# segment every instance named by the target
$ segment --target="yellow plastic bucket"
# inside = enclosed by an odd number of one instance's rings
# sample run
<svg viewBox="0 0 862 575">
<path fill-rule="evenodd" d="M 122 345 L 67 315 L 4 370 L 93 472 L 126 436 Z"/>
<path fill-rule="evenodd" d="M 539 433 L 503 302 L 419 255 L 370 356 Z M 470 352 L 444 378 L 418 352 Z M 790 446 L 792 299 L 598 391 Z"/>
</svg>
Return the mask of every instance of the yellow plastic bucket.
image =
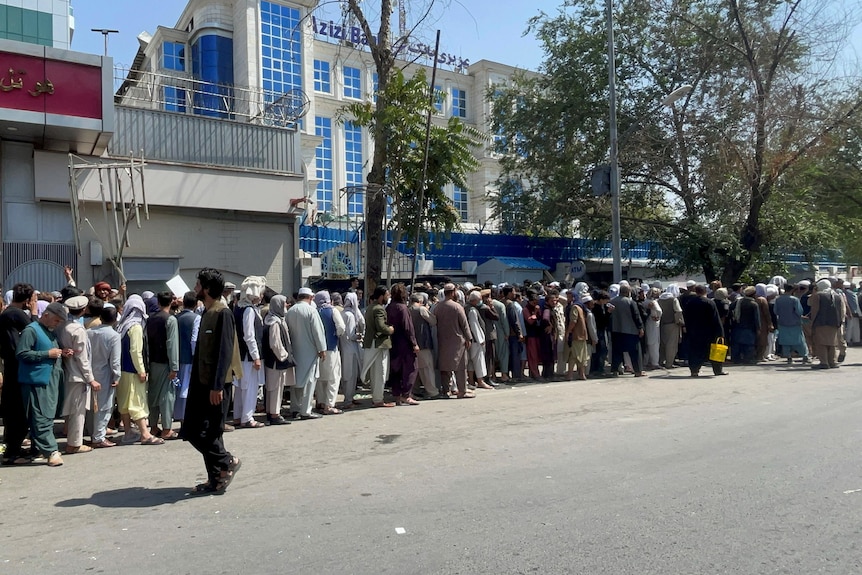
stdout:
<svg viewBox="0 0 862 575">
<path fill-rule="evenodd" d="M 726 360 L 728 350 L 728 346 L 724 344 L 724 338 L 718 338 L 717 341 L 711 344 L 710 347 L 709 359 L 714 362 L 724 363 Z"/>
</svg>

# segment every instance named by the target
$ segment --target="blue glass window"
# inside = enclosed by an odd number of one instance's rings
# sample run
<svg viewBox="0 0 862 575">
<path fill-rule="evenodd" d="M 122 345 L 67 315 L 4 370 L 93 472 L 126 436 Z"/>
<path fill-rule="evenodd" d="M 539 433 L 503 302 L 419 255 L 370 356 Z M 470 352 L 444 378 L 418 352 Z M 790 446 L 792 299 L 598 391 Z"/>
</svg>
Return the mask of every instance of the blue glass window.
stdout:
<svg viewBox="0 0 862 575">
<path fill-rule="evenodd" d="M 262 0 L 260 4 L 262 57 L 262 68 L 266 102 L 273 102 L 285 93 L 293 89 L 302 89 L 301 19 L 300 10 L 273 2 Z"/>
<path fill-rule="evenodd" d="M 452 200 L 453 198 L 453 204 L 461 219 L 461 221 L 467 221 L 468 217 L 468 198 L 467 191 L 458 186 L 454 186 Z"/>
<path fill-rule="evenodd" d="M 331 93 L 330 62 L 319 60 L 314 60 L 314 90 L 318 92 Z"/>
<path fill-rule="evenodd" d="M 162 69 L 180 71 L 185 71 L 185 44 L 170 42 L 164 42 L 162 50 Z"/>
<path fill-rule="evenodd" d="M 376 103 L 377 101 L 377 96 L 379 89 L 379 76 L 377 72 L 373 72 L 372 77 L 372 94 L 373 102 Z"/>
<path fill-rule="evenodd" d="M 186 91 L 173 86 L 163 86 L 163 92 L 164 110 L 168 111 L 184 113 L 186 112 Z"/>
<path fill-rule="evenodd" d="M 201 81 L 199 88 L 194 94 L 194 113 L 212 117 L 229 118 L 233 110 L 233 39 L 214 34 L 207 34 L 197 38 L 191 47 L 192 57 L 192 73 L 194 78 Z"/>
<path fill-rule="evenodd" d="M 467 108 L 466 91 L 458 88 L 452 88 L 452 115 L 458 117 L 463 118 L 467 118 Z"/>
<path fill-rule="evenodd" d="M 433 88 L 434 92 L 434 103 L 435 109 L 439 112 L 443 113 L 443 106 L 444 98 L 445 94 L 440 86 L 435 85 Z"/>
<path fill-rule="evenodd" d="M 315 121 L 315 135 L 321 137 L 322 141 L 315 151 L 316 178 L 319 180 L 316 193 L 317 205 L 318 210 L 322 212 L 328 212 L 332 211 L 333 193 L 333 156 L 332 133 L 332 118 L 316 116 Z"/>
<path fill-rule="evenodd" d="M 348 66 L 344 66 L 343 70 L 344 80 L 344 97 L 349 98 L 358 99 L 362 99 L 361 82 L 361 73 L 360 69 Z"/>
<path fill-rule="evenodd" d="M 361 127 L 355 126 L 350 122 L 346 122 L 344 126 L 345 142 L 345 159 L 346 183 L 348 187 L 364 186 L 363 169 L 363 154 L 362 131 Z M 364 193 L 357 192 L 348 194 L 348 201 L 347 212 L 349 216 L 359 215 L 363 214 Z"/>
</svg>

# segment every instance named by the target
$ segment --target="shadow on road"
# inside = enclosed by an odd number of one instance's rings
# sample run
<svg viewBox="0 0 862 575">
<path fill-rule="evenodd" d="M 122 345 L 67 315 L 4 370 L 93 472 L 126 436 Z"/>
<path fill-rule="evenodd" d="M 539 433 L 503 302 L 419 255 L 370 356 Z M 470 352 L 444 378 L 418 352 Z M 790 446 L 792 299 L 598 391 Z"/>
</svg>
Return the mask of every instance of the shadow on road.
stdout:
<svg viewBox="0 0 862 575">
<path fill-rule="evenodd" d="M 90 505 L 106 508 L 137 508 L 156 507 L 161 505 L 172 504 L 182 500 L 191 499 L 188 488 L 179 487 L 161 488 L 130 487 L 121 489 L 97 492 L 88 498 L 71 499 L 57 502 L 54 506 L 69 508 Z"/>
</svg>

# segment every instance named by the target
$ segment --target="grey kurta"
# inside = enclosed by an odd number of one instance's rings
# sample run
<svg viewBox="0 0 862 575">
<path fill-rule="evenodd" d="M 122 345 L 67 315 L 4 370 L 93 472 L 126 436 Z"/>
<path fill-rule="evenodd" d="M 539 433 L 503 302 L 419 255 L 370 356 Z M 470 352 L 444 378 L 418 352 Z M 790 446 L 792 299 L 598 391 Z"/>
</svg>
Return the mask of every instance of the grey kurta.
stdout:
<svg viewBox="0 0 862 575">
<path fill-rule="evenodd" d="M 300 301 L 291 307 L 286 314 L 286 319 L 295 362 L 295 387 L 302 388 L 309 384 L 315 382 L 319 375 L 319 362 L 318 353 L 326 350 L 326 344 L 323 324 L 317 311 L 308 302 Z"/>
<path fill-rule="evenodd" d="M 464 308 L 452 300 L 440 301 L 434 308 L 433 313 L 437 319 L 438 357 L 438 369 L 442 371 L 466 370 L 465 341 L 471 341 L 472 339 Z"/>
<path fill-rule="evenodd" d="M 100 411 L 113 409 L 113 396 L 115 390 L 111 383 L 118 382 L 121 376 L 121 336 L 110 326 L 101 325 L 87 330 L 87 333 L 91 348 L 91 359 L 93 374 L 96 380 L 102 384 L 102 388 L 98 393 L 98 403 Z"/>
</svg>

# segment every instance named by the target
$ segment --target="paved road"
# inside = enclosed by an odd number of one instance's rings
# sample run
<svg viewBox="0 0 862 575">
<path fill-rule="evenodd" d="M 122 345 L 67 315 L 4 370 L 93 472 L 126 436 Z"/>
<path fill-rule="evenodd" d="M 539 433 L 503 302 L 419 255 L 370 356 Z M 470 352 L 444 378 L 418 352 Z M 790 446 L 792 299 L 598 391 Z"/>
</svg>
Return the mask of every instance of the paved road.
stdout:
<svg viewBox="0 0 862 575">
<path fill-rule="evenodd" d="M 862 436 L 862 350 L 852 349 L 843 368 L 823 372 L 775 363 L 753 367 L 730 367 L 730 377 L 686 379 L 682 370 L 653 372 L 649 378 L 527 385 L 481 393 L 476 400 L 427 402 L 418 407 L 363 411 L 275 428 L 237 431 L 226 436 L 227 446 L 245 462 L 229 492 L 221 497 L 189 498 L 187 489 L 203 476 L 201 460 L 191 447 L 178 441 L 159 447 L 132 446 L 67 457 L 63 467 L 0 468 L 0 573 L 247 574 L 280 573 L 329 574 L 768 574 L 862 574 L 862 472 L 859 451 Z"/>
</svg>

